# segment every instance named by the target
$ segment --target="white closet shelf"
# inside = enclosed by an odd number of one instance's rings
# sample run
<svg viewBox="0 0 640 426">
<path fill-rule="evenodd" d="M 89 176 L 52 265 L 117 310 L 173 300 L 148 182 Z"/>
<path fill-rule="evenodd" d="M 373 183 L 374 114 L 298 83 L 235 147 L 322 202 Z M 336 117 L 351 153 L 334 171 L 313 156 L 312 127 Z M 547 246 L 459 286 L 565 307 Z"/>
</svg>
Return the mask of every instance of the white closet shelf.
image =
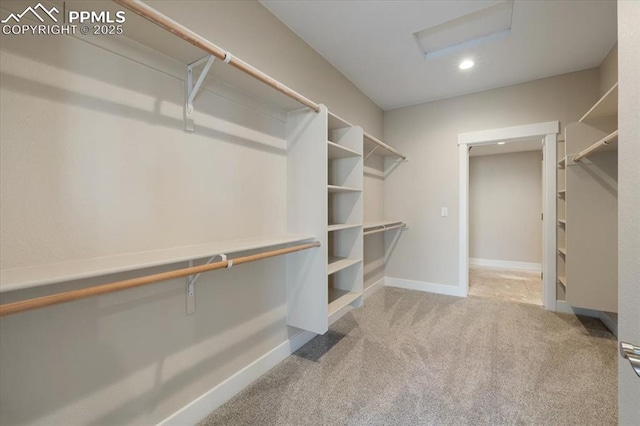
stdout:
<svg viewBox="0 0 640 426">
<path fill-rule="evenodd" d="M 561 190 L 559 191 L 558 192 L 558 197 L 561 198 L 565 198 L 566 194 L 566 190 Z"/>
<path fill-rule="evenodd" d="M 139 46 L 133 46 L 126 50 L 134 53 L 130 58 L 134 60 L 139 60 L 138 56 L 145 47 L 159 53 L 184 65 L 186 74 L 186 65 L 193 63 L 216 52 L 218 57 L 208 75 L 212 76 L 204 80 L 201 90 L 207 87 L 230 86 L 256 99 L 260 99 L 285 111 L 292 111 L 300 108 L 301 103 L 317 111 L 318 105 L 259 70 L 236 57 L 232 52 L 226 52 L 222 47 L 215 44 L 178 23 L 149 6 L 140 2 L 130 5 L 121 5 L 129 8 L 123 34 L 118 41 L 113 40 L 109 40 L 108 46 L 114 42 L 118 43 L 122 40 L 133 41 Z M 149 21 L 137 13 L 144 12 L 163 16 L 162 21 L 173 27 L 169 30 Z M 197 47 L 184 39 L 177 33 L 173 34 L 177 27 L 183 27 L 178 31 L 187 30 L 203 48 Z M 90 39 L 90 43 L 101 44 L 98 36 Z M 229 53 L 229 65 L 224 63 L 224 55 Z M 198 69 L 194 73 L 199 74 L 202 69 Z M 115 3 L 111 8 L 117 11 Z M 291 96 L 300 98 L 295 101 Z M 136 11 L 130 8 L 143 10 Z"/>
<path fill-rule="evenodd" d="M 566 277 L 564 276 L 559 276 L 558 279 L 558 280 L 566 289 Z"/>
<path fill-rule="evenodd" d="M 562 226 L 566 226 L 566 220 L 562 219 L 558 219 L 558 223 Z"/>
<path fill-rule="evenodd" d="M 362 189 L 357 188 L 340 186 L 332 185 L 328 185 L 328 192 L 331 193 L 335 193 L 356 192 L 362 192 Z"/>
<path fill-rule="evenodd" d="M 609 89 L 602 98 L 598 100 L 594 106 L 578 121 L 581 122 L 592 120 L 605 117 L 611 117 L 617 115 L 618 109 L 618 83 L 616 82 L 611 89 Z"/>
<path fill-rule="evenodd" d="M 328 157 L 330 160 L 334 159 L 351 158 L 355 158 L 360 157 L 363 155 L 351 149 L 330 141 L 328 141 Z"/>
<path fill-rule="evenodd" d="M 354 127 L 352 124 L 338 116 L 330 111 L 328 111 L 328 130 L 334 130 L 343 128 Z"/>
<path fill-rule="evenodd" d="M 328 316 L 330 317 L 353 302 L 361 296 L 361 294 L 357 292 L 348 291 L 334 288 L 329 288 L 329 293 Z"/>
<path fill-rule="evenodd" d="M 338 231 L 342 230 L 355 228 L 360 227 L 363 225 L 361 224 L 333 224 L 328 226 L 328 232 Z"/>
<path fill-rule="evenodd" d="M 561 255 L 566 257 L 566 248 L 561 248 L 560 246 L 557 250 L 560 255 L 561 253 Z"/>
<path fill-rule="evenodd" d="M 331 275 L 337 272 L 357 264 L 361 262 L 361 259 L 351 258 L 347 258 L 334 256 L 330 256 L 327 271 L 327 275 Z"/>
<path fill-rule="evenodd" d="M 117 273 L 131 271 L 192 260 L 206 258 L 221 254 L 230 254 L 272 247 L 316 239 L 311 235 L 289 234 L 213 242 L 204 244 L 141 252 L 71 261 L 27 267 L 0 270 L 0 292 L 5 292 L 52 284 L 107 275 Z"/>
</svg>

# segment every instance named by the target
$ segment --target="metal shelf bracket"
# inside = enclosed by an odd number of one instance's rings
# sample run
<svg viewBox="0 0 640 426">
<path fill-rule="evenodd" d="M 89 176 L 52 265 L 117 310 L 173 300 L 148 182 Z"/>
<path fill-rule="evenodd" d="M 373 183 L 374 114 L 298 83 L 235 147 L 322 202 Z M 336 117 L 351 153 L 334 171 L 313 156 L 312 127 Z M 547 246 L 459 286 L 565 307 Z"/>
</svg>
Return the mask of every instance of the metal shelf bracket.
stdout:
<svg viewBox="0 0 640 426">
<path fill-rule="evenodd" d="M 212 54 L 187 65 L 187 75 L 185 93 L 185 105 L 184 109 L 185 131 L 191 133 L 195 131 L 194 117 L 195 113 L 193 102 L 201 86 L 216 58 Z M 194 69 L 203 64 L 205 64 L 202 71 L 194 84 L 193 81 L 194 80 L 193 75 Z"/>
<path fill-rule="evenodd" d="M 186 301 L 187 315 L 191 315 L 195 313 L 195 284 L 201 273 L 194 275 L 190 275 L 185 278 L 186 282 Z M 218 254 L 220 255 L 215 255 L 208 259 L 205 265 L 212 263 L 219 256 L 221 261 L 227 261 L 227 257 L 226 254 Z M 233 260 L 229 259 L 228 262 L 227 269 L 233 267 Z M 189 260 L 189 267 L 193 267 L 193 260 Z"/>
</svg>

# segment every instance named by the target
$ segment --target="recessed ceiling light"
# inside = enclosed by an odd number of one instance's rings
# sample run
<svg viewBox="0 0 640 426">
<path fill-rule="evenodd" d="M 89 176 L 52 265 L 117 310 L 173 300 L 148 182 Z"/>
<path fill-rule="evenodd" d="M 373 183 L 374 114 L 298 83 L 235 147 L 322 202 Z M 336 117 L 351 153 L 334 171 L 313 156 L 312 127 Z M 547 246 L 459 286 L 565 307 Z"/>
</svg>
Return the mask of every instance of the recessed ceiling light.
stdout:
<svg viewBox="0 0 640 426">
<path fill-rule="evenodd" d="M 474 61 L 470 59 L 465 59 L 467 60 L 463 60 L 459 65 L 459 68 L 463 70 L 469 69 L 473 67 L 475 63 L 474 62 Z"/>
<path fill-rule="evenodd" d="M 498 142 L 497 145 L 503 145 L 507 143 L 503 141 L 502 142 Z"/>
</svg>

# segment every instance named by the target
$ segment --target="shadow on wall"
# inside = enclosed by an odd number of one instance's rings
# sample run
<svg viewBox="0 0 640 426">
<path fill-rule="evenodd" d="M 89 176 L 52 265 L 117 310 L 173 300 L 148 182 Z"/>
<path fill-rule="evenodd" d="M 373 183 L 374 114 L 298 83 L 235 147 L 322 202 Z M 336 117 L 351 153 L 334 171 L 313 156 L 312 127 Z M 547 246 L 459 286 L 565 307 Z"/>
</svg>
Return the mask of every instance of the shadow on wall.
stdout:
<svg viewBox="0 0 640 426">
<path fill-rule="evenodd" d="M 76 106 L 129 119 L 133 119 L 154 126 L 160 126 L 183 131 L 184 123 L 183 118 L 175 118 L 162 114 L 160 106 L 161 101 L 156 99 L 154 111 L 149 111 L 110 101 L 67 90 L 9 74 L 2 74 L 2 84 L 3 90 L 8 90 L 42 99 L 58 102 L 62 101 L 67 104 Z M 266 145 L 264 141 L 244 138 L 224 131 L 226 129 L 207 127 L 200 124 L 196 127 L 199 134 L 217 141 L 215 142 L 233 143 L 272 154 L 286 155 L 286 146 L 278 147 Z M 217 109 L 224 110 L 223 106 Z M 131 141 L 136 141 L 133 136 Z M 179 103 L 175 99 L 173 103 Z"/>
<path fill-rule="evenodd" d="M 270 347 L 286 338 L 283 273 L 282 259 L 270 259 L 243 266 L 235 270 L 223 270 L 201 276 L 196 288 L 198 307 L 195 315 L 185 316 L 184 280 L 175 280 L 5 317 L 0 321 L 0 368 L 2 375 L 0 398 L 2 408 L 0 424 L 27 424 L 75 415 L 82 423 L 94 425 L 135 423 L 145 416 L 153 417 L 175 406 L 182 407 L 186 401 L 183 392 L 189 389 L 199 395 L 226 378 L 249 360 L 265 352 L 260 345 Z M 241 309 L 228 301 L 241 299 L 246 306 Z M 274 278 L 256 285 L 256 276 Z"/>
</svg>

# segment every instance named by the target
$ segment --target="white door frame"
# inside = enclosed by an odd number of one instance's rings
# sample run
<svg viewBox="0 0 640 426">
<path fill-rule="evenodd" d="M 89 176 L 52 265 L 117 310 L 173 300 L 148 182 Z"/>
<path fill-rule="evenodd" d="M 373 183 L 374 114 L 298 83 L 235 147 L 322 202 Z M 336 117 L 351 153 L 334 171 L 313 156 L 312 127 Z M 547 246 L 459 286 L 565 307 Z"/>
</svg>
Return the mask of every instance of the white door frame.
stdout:
<svg viewBox="0 0 640 426">
<path fill-rule="evenodd" d="M 458 134 L 460 182 L 459 267 L 460 287 L 466 297 L 468 293 L 469 279 L 469 162 L 469 147 L 481 145 L 493 144 L 499 141 L 514 142 L 539 138 L 543 139 L 543 155 L 544 161 L 545 187 L 543 193 L 543 261 L 542 265 L 543 277 L 543 304 L 546 310 L 556 311 L 556 252 L 557 248 L 556 233 L 556 225 L 557 136 L 560 126 L 558 121 L 545 122 L 511 127 L 463 133 Z"/>
</svg>

